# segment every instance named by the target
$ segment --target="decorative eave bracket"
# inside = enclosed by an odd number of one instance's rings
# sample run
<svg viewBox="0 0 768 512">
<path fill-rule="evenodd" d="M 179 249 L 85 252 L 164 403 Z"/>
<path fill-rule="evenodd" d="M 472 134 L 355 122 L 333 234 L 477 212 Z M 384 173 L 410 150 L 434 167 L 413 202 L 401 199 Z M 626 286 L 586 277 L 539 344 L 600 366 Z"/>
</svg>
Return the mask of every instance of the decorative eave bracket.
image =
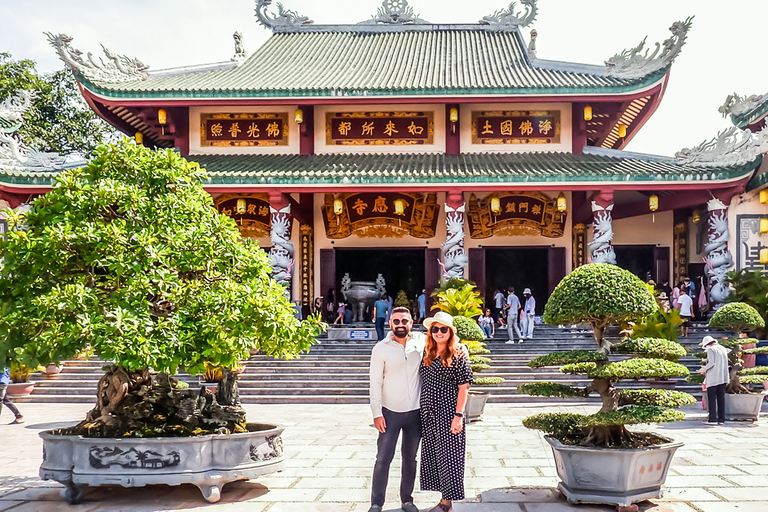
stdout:
<svg viewBox="0 0 768 512">
<path fill-rule="evenodd" d="M 257 0 L 257 5 L 255 11 L 258 21 L 267 28 L 272 29 L 277 29 L 296 28 L 314 23 L 308 17 L 303 16 L 292 10 L 285 9 L 281 3 L 277 3 L 278 14 L 271 16 L 267 13 L 267 8 L 272 4 L 272 0 Z"/>
<path fill-rule="evenodd" d="M 478 22 L 482 25 L 488 25 L 495 28 L 502 29 L 506 29 L 518 27 L 525 27 L 531 24 L 535 19 L 537 15 L 537 0 L 521 0 L 521 4 L 525 7 L 525 12 L 520 11 L 516 12 L 516 2 L 512 1 L 506 9 L 499 10 L 488 16 L 482 17 L 484 18 Z"/>
<path fill-rule="evenodd" d="M 754 134 L 748 130 L 742 130 L 734 126 L 721 132 L 714 138 L 691 149 L 686 148 L 675 154 L 676 162 L 681 165 L 697 167 L 738 167 L 746 165 L 752 162 L 756 162 L 761 155 L 768 153 L 768 126 Z"/>
<path fill-rule="evenodd" d="M 662 44 L 656 43 L 656 50 L 648 56 L 650 49 L 645 48 L 647 37 L 643 39 L 637 47 L 615 55 L 605 62 L 607 76 L 623 79 L 635 80 L 644 78 L 670 66 L 681 50 L 686 40 L 688 32 L 692 24 L 693 16 L 683 21 L 676 22 L 669 28 L 673 35 Z"/>
<path fill-rule="evenodd" d="M 360 22 L 358 25 L 402 25 L 429 24 L 429 22 L 418 17 L 414 12 L 413 8 L 410 7 L 407 0 L 384 0 L 381 7 L 377 11 L 377 12 L 371 19 Z"/>
<path fill-rule="evenodd" d="M 149 75 L 145 72 L 149 67 L 137 59 L 133 59 L 120 55 L 114 54 L 102 45 L 103 50 L 109 62 L 105 62 L 101 57 L 97 61 L 89 51 L 85 59 L 82 52 L 74 48 L 70 44 L 73 38 L 65 34 L 56 34 L 46 33 L 50 44 L 54 47 L 61 60 L 73 71 L 94 82 L 107 83 L 119 83 L 147 79 Z"/>
</svg>

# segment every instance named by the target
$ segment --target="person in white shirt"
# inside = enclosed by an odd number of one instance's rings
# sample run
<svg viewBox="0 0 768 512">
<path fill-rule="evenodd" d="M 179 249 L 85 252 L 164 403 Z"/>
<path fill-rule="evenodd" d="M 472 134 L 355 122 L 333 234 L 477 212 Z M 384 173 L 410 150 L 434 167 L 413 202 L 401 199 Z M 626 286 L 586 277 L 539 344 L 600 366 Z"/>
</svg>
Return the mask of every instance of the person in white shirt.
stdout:
<svg viewBox="0 0 768 512">
<path fill-rule="evenodd" d="M 503 293 L 499 289 L 495 289 L 493 298 L 494 302 L 494 307 L 492 311 L 492 315 L 495 322 L 499 322 L 499 317 L 504 307 L 505 303 L 505 297 Z"/>
<path fill-rule="evenodd" d="M 516 333 L 521 344 L 524 338 L 518 325 L 519 313 L 520 307 L 521 307 L 519 299 L 515 294 L 515 290 L 513 286 L 508 289 L 507 303 L 506 301 L 507 311 L 507 321 L 508 339 L 507 344 L 514 344 L 514 337 L 513 333 Z"/>
<path fill-rule="evenodd" d="M 711 336 L 705 336 L 701 341 L 700 345 L 705 348 L 707 356 L 707 363 L 697 373 L 705 375 L 705 382 L 707 394 L 707 407 L 709 414 L 708 422 L 713 423 L 724 424 L 725 420 L 725 392 L 726 386 L 730 379 L 728 363 L 728 349 L 718 344 L 715 338 Z"/>
<path fill-rule="evenodd" d="M 527 339 L 533 339 L 534 322 L 536 302 L 531 292 L 530 288 L 524 288 L 523 295 L 525 302 L 523 308 L 522 330 L 523 336 Z"/>
<path fill-rule="evenodd" d="M 681 319 L 683 320 L 682 329 L 682 337 L 687 337 L 689 332 L 690 322 L 693 315 L 692 307 L 693 305 L 693 301 L 686 288 L 683 288 L 678 299 L 678 305 L 680 312 Z"/>
</svg>

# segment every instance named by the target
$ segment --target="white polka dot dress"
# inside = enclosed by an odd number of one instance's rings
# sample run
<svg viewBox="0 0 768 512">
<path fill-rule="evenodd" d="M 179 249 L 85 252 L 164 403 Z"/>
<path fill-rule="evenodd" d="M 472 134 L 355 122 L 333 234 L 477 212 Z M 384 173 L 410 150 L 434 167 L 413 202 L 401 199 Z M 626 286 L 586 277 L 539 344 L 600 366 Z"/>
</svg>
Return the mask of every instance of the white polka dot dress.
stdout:
<svg viewBox="0 0 768 512">
<path fill-rule="evenodd" d="M 422 424 L 422 445 L 420 467 L 420 478 L 421 490 L 442 492 L 442 499 L 454 501 L 464 499 L 465 433 L 465 428 L 458 434 L 451 434 L 450 428 L 456 407 L 459 385 L 473 382 L 472 372 L 467 358 L 455 358 L 451 367 L 444 367 L 438 358 L 428 367 L 422 362 L 419 370 L 422 381 L 420 408 Z"/>
</svg>

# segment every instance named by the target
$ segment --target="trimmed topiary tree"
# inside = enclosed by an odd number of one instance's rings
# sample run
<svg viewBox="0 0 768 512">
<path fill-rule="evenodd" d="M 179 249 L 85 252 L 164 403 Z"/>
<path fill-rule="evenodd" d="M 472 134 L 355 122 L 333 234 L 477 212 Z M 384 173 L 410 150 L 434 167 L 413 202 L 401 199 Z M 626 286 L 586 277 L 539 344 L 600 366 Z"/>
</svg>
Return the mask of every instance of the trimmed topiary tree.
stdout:
<svg viewBox="0 0 768 512">
<path fill-rule="evenodd" d="M 216 212 L 210 195 L 203 189 L 204 172 L 171 150 L 153 150 L 125 141 L 100 148 L 86 168 L 62 171 L 51 191 L 37 198 L 26 216 L 9 212 L 9 232 L 0 242 L 0 255 L 4 263 L 0 272 L 0 367 L 11 360 L 30 367 L 63 361 L 90 347 L 112 364 L 98 385 L 96 406 L 73 432 L 98 437 L 183 435 L 242 431 L 246 415 L 239 402 L 234 367 L 254 349 L 279 357 L 293 357 L 309 348 L 324 326 L 316 316 L 299 322 L 283 287 L 272 280 L 266 253 L 255 243 L 241 238 L 233 219 Z M 215 393 L 205 389 L 185 389 L 169 376 L 182 369 L 192 374 L 201 374 L 209 364 L 225 368 Z"/>
<path fill-rule="evenodd" d="M 630 448 L 667 443 L 665 439 L 653 434 L 629 432 L 625 425 L 683 420 L 684 414 L 673 407 L 696 403 L 690 394 L 669 390 L 622 390 L 615 387 L 617 381 L 629 379 L 656 379 L 689 375 L 687 368 L 675 361 L 685 353 L 677 343 L 662 339 L 629 340 L 615 346 L 603 338 L 605 329 L 612 325 L 641 318 L 656 311 L 657 305 L 653 295 L 643 282 L 629 272 L 611 264 L 589 264 L 580 267 L 564 278 L 555 289 L 545 307 L 544 322 L 550 324 L 588 323 L 592 325 L 597 346 L 595 351 L 582 350 L 552 353 L 529 361 L 529 367 L 560 366 L 563 373 L 586 376 L 592 380 L 586 387 L 582 388 L 553 383 L 523 384 L 518 391 L 534 395 L 564 397 L 587 397 L 593 392 L 599 394 L 603 405 L 596 414 L 540 414 L 526 418 L 522 423 L 528 428 L 543 430 L 563 443 L 597 447 Z M 619 353 L 634 354 L 640 357 L 610 361 L 609 356 L 612 350 Z"/>
<path fill-rule="evenodd" d="M 457 329 L 457 335 L 467 346 L 470 357 L 470 363 L 473 373 L 477 373 L 490 368 L 491 360 L 489 357 L 484 357 L 490 354 L 490 350 L 487 349 L 484 342 L 485 338 L 485 334 L 476 321 L 465 317 L 454 317 L 454 324 Z M 495 385 L 503 383 L 504 379 L 500 377 L 475 377 L 473 385 L 478 386 L 482 386 Z"/>
</svg>

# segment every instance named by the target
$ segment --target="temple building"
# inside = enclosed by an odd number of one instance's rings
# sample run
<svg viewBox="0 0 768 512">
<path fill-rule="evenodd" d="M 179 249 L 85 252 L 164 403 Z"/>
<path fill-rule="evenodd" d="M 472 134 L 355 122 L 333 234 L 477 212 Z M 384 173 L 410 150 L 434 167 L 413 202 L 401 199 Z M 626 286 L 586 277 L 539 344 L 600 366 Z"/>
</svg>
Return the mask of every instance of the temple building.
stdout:
<svg viewBox="0 0 768 512">
<path fill-rule="evenodd" d="M 590 261 L 615 263 L 646 279 L 675 284 L 686 274 L 706 286 L 711 301 L 720 302 L 727 296 L 726 269 L 762 267 L 758 193 L 768 182 L 761 156 L 768 151 L 765 124 L 768 101 L 752 101 L 750 109 L 729 107 L 735 126 L 715 139 L 667 158 L 623 150 L 660 105 L 676 57 L 685 43 L 692 19 L 672 23 L 670 37 L 653 53 L 642 43 L 595 66 L 547 60 L 536 55 L 536 31 L 529 29 L 537 14 L 536 0 L 524 0 L 469 24 L 433 24 L 419 18 L 405 0 L 385 0 L 373 17 L 352 25 L 321 25 L 268 0 L 256 0 L 256 19 L 273 35 L 249 57 L 239 34 L 235 34 L 235 56 L 225 62 L 154 71 L 138 60 L 109 53 L 99 60 L 74 48 L 71 36 L 49 34 L 49 41 L 74 74 L 91 109 L 142 145 L 174 149 L 209 172 L 207 187 L 219 211 L 235 219 L 243 235 L 257 239 L 270 252 L 274 274 L 303 306 L 358 282 L 376 282 L 380 274 L 391 297 L 403 290 L 409 298 L 436 288 L 441 277 L 465 277 L 475 281 L 489 302 L 495 289 L 531 288 L 541 310 L 555 285 L 572 269 Z M 1 197 L 13 206 L 51 188 L 52 172 L 0 167 Z M 755 239 L 741 240 L 742 217 L 758 220 Z"/>
</svg>

